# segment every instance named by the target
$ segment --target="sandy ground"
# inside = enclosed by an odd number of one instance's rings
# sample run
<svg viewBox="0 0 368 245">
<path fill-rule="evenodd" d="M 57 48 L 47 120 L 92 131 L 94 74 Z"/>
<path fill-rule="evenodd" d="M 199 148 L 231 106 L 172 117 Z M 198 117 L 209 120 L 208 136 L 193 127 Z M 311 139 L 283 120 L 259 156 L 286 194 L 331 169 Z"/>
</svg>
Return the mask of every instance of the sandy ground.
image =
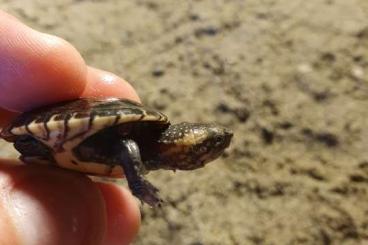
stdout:
<svg viewBox="0 0 368 245">
<path fill-rule="evenodd" d="M 113 1 L 20 1 L 0 0 L 2 7 L 36 29 L 59 35 L 76 46 L 89 64 L 114 72 L 126 78 L 135 86 L 144 102 L 163 111 L 174 121 L 215 121 L 233 129 L 235 133 L 233 144 L 225 156 L 203 169 L 191 172 L 155 172 L 147 177 L 161 189 L 162 195 L 168 202 L 162 210 L 143 209 L 143 224 L 135 244 L 181 244 L 185 245 L 232 244 L 368 244 L 368 17 L 368 0 L 326 0 L 322 1 L 284 0 L 203 0 L 181 1 L 159 0 Z M 7 148 L 3 148 L 4 154 L 12 154 Z"/>
</svg>

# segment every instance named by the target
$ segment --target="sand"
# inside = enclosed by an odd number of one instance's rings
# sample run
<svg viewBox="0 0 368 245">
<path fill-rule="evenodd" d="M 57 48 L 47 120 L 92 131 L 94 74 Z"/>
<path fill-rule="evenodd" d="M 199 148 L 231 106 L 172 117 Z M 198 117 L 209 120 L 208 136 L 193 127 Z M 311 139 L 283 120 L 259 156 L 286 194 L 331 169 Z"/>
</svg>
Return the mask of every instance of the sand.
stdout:
<svg viewBox="0 0 368 245">
<path fill-rule="evenodd" d="M 151 173 L 148 178 L 161 189 L 162 197 L 168 202 L 162 210 L 152 210 L 144 205 L 142 227 L 135 244 L 178 244 L 189 245 L 232 244 L 368 244 L 368 23 L 368 0 L 289 1 L 285 0 L 203 0 L 181 1 L 158 0 L 114 1 L 20 1 L 0 0 L 2 7 L 36 29 L 61 36 L 77 47 L 89 65 L 113 72 L 129 80 L 137 90 L 144 103 L 166 112 L 173 122 L 188 121 L 217 122 L 231 128 L 235 134 L 232 145 L 222 158 L 198 171 L 173 173 L 165 171 Z M 4 154 L 15 154 L 7 148 L 3 148 Z"/>
</svg>

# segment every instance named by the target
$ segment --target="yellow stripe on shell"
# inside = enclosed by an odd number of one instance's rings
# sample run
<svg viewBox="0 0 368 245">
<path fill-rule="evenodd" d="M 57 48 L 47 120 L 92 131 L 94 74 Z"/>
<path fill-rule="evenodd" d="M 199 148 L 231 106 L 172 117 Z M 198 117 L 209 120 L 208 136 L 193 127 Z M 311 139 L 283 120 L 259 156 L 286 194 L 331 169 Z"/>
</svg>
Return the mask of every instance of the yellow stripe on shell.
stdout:
<svg viewBox="0 0 368 245">
<path fill-rule="evenodd" d="M 131 114 L 133 115 L 125 115 L 121 116 L 117 122 L 116 120 L 117 116 L 112 116 L 108 117 L 104 116 L 102 117 L 96 116 L 93 121 L 92 123 L 92 127 L 82 135 L 80 137 L 71 139 L 73 138 L 68 137 L 68 139 L 64 140 L 63 148 L 66 150 L 68 149 L 72 149 L 77 145 L 83 140 L 88 137 L 105 128 L 116 125 L 131 122 L 137 121 L 142 117 L 139 115 Z M 152 116 L 153 115 L 148 115 L 141 121 L 157 121 L 158 117 Z M 76 125 L 71 125 L 74 126 Z"/>
<path fill-rule="evenodd" d="M 48 120 L 47 124 L 49 131 L 49 139 L 46 138 L 47 132 L 42 123 L 31 122 L 28 126 L 28 130 L 32 133 L 31 134 L 27 131 L 26 126 L 12 128 L 10 132 L 15 135 L 30 135 L 38 139 L 47 145 L 53 148 L 59 146 L 63 146 L 63 149 L 71 149 L 80 143 L 84 139 L 94 134 L 100 130 L 115 125 L 137 121 L 156 121 L 160 120 L 163 124 L 168 122 L 167 117 L 161 114 L 155 115 L 144 115 L 143 119 L 141 114 L 131 114 L 129 115 L 122 115 L 116 122 L 117 115 L 111 116 L 95 116 L 89 129 L 89 117 L 83 118 L 75 118 L 76 114 L 67 121 L 68 130 L 65 131 L 65 127 L 64 120 L 55 120 L 53 119 L 59 115 L 54 115 Z M 80 137 L 75 137 L 80 133 Z M 66 135 L 63 134 L 66 132 Z"/>
</svg>

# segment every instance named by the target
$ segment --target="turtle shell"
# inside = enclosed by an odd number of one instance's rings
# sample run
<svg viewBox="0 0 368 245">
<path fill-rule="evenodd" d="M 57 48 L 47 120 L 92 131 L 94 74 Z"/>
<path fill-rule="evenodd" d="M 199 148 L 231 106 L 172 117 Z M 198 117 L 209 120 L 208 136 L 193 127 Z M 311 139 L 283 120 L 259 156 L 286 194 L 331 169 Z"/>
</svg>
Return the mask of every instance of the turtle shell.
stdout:
<svg viewBox="0 0 368 245">
<path fill-rule="evenodd" d="M 136 102 L 125 99 L 92 99 L 79 99 L 56 104 L 44 107 L 24 113 L 19 116 L 9 125 L 2 130 L 0 136 L 10 142 L 15 142 L 18 137 L 26 135 L 30 136 L 40 141 L 52 149 L 57 164 L 63 167 L 94 174 L 107 175 L 99 168 L 93 169 L 93 163 L 88 166 L 83 166 L 83 169 L 78 169 L 82 166 L 71 166 L 70 162 L 75 162 L 72 151 L 74 148 L 87 138 L 106 128 L 111 127 L 130 122 L 154 122 L 158 125 L 169 124 L 168 118 L 163 114 L 155 110 L 147 108 Z M 118 172 L 113 175 L 118 175 Z"/>
<path fill-rule="evenodd" d="M 44 107 L 28 112 L 23 113 L 18 117 L 7 127 L 1 132 L 0 136 L 6 140 L 12 142 L 20 135 L 29 135 L 40 140 L 53 148 L 73 139 L 77 139 L 82 140 L 102 129 L 128 122 L 149 121 L 161 122 L 165 124 L 169 123 L 168 118 L 163 114 L 155 110 L 149 109 L 136 102 L 125 99 L 110 99 L 106 100 L 96 99 L 77 99 L 79 100 L 70 101 Z"/>
</svg>

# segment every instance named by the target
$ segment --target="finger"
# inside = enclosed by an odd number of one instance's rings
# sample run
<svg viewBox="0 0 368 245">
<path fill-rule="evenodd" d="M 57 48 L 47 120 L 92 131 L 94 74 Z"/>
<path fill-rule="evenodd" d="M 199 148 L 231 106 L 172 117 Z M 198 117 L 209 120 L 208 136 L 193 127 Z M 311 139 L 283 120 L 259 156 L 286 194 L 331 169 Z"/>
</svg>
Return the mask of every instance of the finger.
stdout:
<svg viewBox="0 0 368 245">
<path fill-rule="evenodd" d="M 105 201 L 107 218 L 107 228 L 103 244 L 115 245 L 130 244 L 138 232 L 140 224 L 140 212 L 136 201 L 132 195 L 128 190 L 122 188 L 115 185 L 103 183 L 99 183 L 98 185 L 101 191 Z"/>
<path fill-rule="evenodd" d="M 85 89 L 81 97 L 90 97 L 101 98 L 112 97 L 125 98 L 137 101 L 140 101 L 138 96 L 134 89 L 128 82 L 112 73 L 97 69 L 96 68 L 88 67 L 87 78 L 87 84 Z"/>
<path fill-rule="evenodd" d="M 0 241 L 6 241 L 0 244 L 25 244 L 29 245 L 40 244 L 50 245 L 57 244 L 74 244 L 97 245 L 102 243 L 106 229 L 106 211 L 104 203 L 104 199 L 99 190 L 94 183 L 82 175 L 72 173 L 68 171 L 54 171 L 53 169 L 40 166 L 9 166 L 2 163 L 0 170 L 0 213 L 2 217 L 0 220 L 0 226 L 2 229 Z"/>
<path fill-rule="evenodd" d="M 86 82 L 86 87 L 81 96 L 82 97 L 104 98 L 109 97 L 115 97 L 131 99 L 139 102 L 140 100 L 136 92 L 132 86 L 128 82 L 112 73 L 94 68 L 88 66 L 88 72 Z M 8 124 L 18 113 L 13 112 L 0 108 L 0 128 Z"/>
<path fill-rule="evenodd" d="M 80 54 L 67 42 L 55 36 L 50 35 L 38 32 L 28 27 L 0 10 L 0 107 L 10 110 L 17 111 L 24 111 L 38 106 L 55 102 L 79 97 L 83 91 L 86 85 L 87 68 Z"/>
<path fill-rule="evenodd" d="M 86 82 L 86 87 L 82 93 L 81 97 L 88 97 L 99 98 L 114 97 L 125 98 L 137 101 L 140 101 L 139 97 L 134 89 L 128 82 L 112 73 L 94 68 L 88 66 L 88 70 Z M 10 122 L 10 120 L 18 113 L 11 112 L 7 110 L 0 108 L 0 128 Z"/>
</svg>

